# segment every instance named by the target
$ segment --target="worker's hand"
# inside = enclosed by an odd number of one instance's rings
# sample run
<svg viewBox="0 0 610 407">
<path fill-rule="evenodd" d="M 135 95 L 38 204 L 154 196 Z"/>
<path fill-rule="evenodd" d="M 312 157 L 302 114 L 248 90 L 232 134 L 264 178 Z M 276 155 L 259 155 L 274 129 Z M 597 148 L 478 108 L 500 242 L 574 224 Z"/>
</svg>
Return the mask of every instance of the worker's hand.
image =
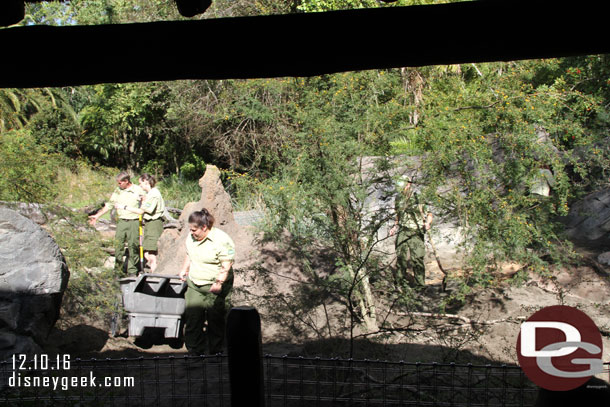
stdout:
<svg viewBox="0 0 610 407">
<path fill-rule="evenodd" d="M 389 234 L 391 236 L 392 236 L 396 234 L 398 230 L 398 225 L 395 225 L 390 229 Z"/>
<path fill-rule="evenodd" d="M 94 215 L 90 215 L 92 216 L 89 216 L 89 220 L 88 221 L 90 225 L 95 226 L 96 222 L 98 218 Z"/>
<path fill-rule="evenodd" d="M 219 294 L 222 290 L 222 284 L 219 282 L 214 282 L 211 287 L 210 290 L 211 293 L 215 294 Z"/>
<path fill-rule="evenodd" d="M 114 208 L 117 209 L 124 209 L 125 205 L 121 204 L 115 203 Z"/>
<path fill-rule="evenodd" d="M 188 271 L 184 270 L 182 270 L 179 274 L 180 279 L 181 281 L 185 281 L 186 279 L 187 274 L 188 276 Z"/>
</svg>

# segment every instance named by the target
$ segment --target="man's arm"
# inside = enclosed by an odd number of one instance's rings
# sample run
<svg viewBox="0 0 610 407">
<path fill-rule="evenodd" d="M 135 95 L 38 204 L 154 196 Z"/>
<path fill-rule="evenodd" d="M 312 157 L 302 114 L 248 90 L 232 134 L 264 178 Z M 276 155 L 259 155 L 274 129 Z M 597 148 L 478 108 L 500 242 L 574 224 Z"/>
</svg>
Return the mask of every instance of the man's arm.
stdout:
<svg viewBox="0 0 610 407">
<path fill-rule="evenodd" d="M 145 211 L 144 210 L 140 208 L 130 207 L 126 205 L 116 204 L 115 203 L 115 208 L 118 209 L 123 209 L 140 215 L 144 214 Z"/>
<path fill-rule="evenodd" d="M 104 204 L 104 205 L 96 214 L 89 216 L 89 223 L 94 227 L 96 223 L 99 218 L 109 211 L 112 207 L 112 206 L 107 203 Z"/>
</svg>

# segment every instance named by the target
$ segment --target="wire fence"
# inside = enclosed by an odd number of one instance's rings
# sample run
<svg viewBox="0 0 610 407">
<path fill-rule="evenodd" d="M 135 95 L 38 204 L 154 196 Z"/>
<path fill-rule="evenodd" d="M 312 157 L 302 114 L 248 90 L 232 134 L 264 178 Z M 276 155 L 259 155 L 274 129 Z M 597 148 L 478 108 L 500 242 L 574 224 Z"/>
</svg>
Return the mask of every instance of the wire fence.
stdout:
<svg viewBox="0 0 610 407">
<path fill-rule="evenodd" d="M 412 363 L 363 360 L 267 356 L 263 358 L 265 406 L 301 406 L 305 407 L 342 406 L 409 406 L 529 406 L 533 404 L 537 389 L 517 366 L 483 366 L 468 364 Z M 173 406 L 230 406 L 230 386 L 227 356 L 222 355 L 210 356 L 164 356 L 112 359 L 81 359 L 67 360 L 61 357 L 25 361 L 21 360 L 0 362 L 0 403 L 9 406 Z"/>
</svg>

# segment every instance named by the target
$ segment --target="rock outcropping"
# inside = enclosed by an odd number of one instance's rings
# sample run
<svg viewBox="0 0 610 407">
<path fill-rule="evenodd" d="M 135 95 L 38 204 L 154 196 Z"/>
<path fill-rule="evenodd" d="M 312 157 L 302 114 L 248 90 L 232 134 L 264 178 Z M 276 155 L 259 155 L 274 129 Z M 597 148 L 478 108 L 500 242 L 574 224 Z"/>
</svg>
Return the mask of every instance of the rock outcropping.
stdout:
<svg viewBox="0 0 610 407">
<path fill-rule="evenodd" d="M 58 317 L 63 293 L 68 283 L 69 273 L 65 260 L 58 246 L 51 236 L 33 221 L 10 209 L 0 207 L 0 361 L 14 353 L 31 353 L 40 352 L 45 340 Z"/>
<path fill-rule="evenodd" d="M 576 202 L 571 206 L 569 214 L 561 220 L 566 225 L 566 233 L 571 240 L 578 241 L 591 245 L 599 245 L 607 247 L 610 242 L 610 189 L 603 189 L 588 195 L 580 201 Z"/>
<path fill-rule="evenodd" d="M 199 181 L 202 191 L 200 201 L 189 203 L 185 206 L 179 219 L 181 227 L 179 232 L 174 229 L 166 229 L 159 240 L 159 265 L 155 274 L 177 275 L 186 256 L 185 241 L 189 234 L 188 225 L 188 218 L 192 212 L 206 208 L 215 218 L 215 226 L 227 233 L 234 241 L 237 248 L 241 247 L 242 239 L 246 238 L 235 220 L 229 194 L 225 190 L 220 179 L 220 172 L 218 168 L 212 165 L 207 165 L 205 173 Z M 236 253 L 239 258 L 241 251 L 237 249 Z"/>
</svg>

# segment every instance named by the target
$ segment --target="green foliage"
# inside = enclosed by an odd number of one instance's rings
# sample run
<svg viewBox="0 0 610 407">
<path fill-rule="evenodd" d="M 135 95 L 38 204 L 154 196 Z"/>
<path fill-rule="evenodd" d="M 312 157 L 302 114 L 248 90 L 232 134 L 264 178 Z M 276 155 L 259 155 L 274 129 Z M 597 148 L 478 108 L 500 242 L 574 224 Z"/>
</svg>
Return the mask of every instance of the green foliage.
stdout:
<svg viewBox="0 0 610 407">
<path fill-rule="evenodd" d="M 414 156 L 421 155 L 423 152 L 422 146 L 423 141 L 418 136 L 417 132 L 410 132 L 405 136 L 400 136 L 391 141 L 390 144 L 393 154 L 399 155 Z"/>
<path fill-rule="evenodd" d="M 0 174 L 0 200 L 7 201 L 38 202 L 49 202 L 56 196 L 55 183 L 57 170 L 64 162 L 61 157 L 48 152 L 46 148 L 37 144 L 29 131 L 25 130 L 5 131 L 0 136 Z"/>
<path fill-rule="evenodd" d="M 559 243 L 561 226 L 551 220 L 555 215 L 566 215 L 570 200 L 590 190 L 596 178 L 593 174 L 606 172 L 609 150 L 602 147 L 605 134 L 593 126 L 592 110 L 602 110 L 600 97 L 568 87 L 558 59 L 504 64 L 488 64 L 471 73 L 465 70 L 459 75 L 442 75 L 428 82 L 419 122 L 415 130 L 425 142 L 426 156 L 420 172 L 425 175 L 426 198 L 449 220 L 457 220 L 467 231 L 466 251 L 470 253 L 470 284 L 486 284 L 492 281 L 489 273 L 501 263 L 510 259 L 538 270 L 544 269 L 545 260 L 553 262 L 564 261 L 571 254 L 569 248 Z M 556 183 L 548 200 L 529 193 L 529 188 L 535 180 L 540 168 L 552 169 Z"/>
<path fill-rule="evenodd" d="M 198 202 L 201 196 L 201 188 L 198 183 L 198 180 L 186 180 L 174 174 L 163 179 L 156 184 L 161 193 L 167 206 L 169 207 L 181 209 L 189 202 Z"/>
<path fill-rule="evenodd" d="M 202 177 L 205 172 L 206 165 L 204 161 L 200 158 L 194 154 L 192 154 L 190 160 L 184 164 L 180 168 L 180 175 L 183 179 L 192 181 L 194 180 L 198 180 Z"/>
<path fill-rule="evenodd" d="M 221 179 L 224 187 L 231 197 L 233 209 L 235 211 L 258 210 L 262 208 L 263 206 L 261 195 L 261 185 L 259 179 L 246 173 L 239 173 L 228 170 L 221 172 Z"/>
<path fill-rule="evenodd" d="M 365 8 L 390 7 L 401 6 L 407 6 L 431 4 L 436 4 L 456 2 L 455 0 L 440 1 L 438 0 L 397 0 L 390 2 L 383 2 L 375 0 L 302 0 L 297 7 L 298 10 L 305 12 L 319 12 L 339 10 L 345 10 Z"/>
<path fill-rule="evenodd" d="M 40 89 L 0 89 L 0 131 L 24 128 L 28 124 L 31 119 L 41 111 L 50 107 L 70 110 L 70 107 L 64 102 L 62 90 L 46 88 Z"/>
<path fill-rule="evenodd" d="M 353 76 L 349 74 L 309 79 L 308 90 L 295 105 L 295 117 L 300 128 L 282 145 L 284 164 L 274 176 L 263 182 L 260 186 L 267 214 L 263 228 L 266 239 L 273 240 L 285 250 L 292 251 L 301 262 L 302 271 L 309 281 L 299 288 L 308 291 L 307 296 L 311 297 L 311 290 L 325 292 L 332 296 L 337 296 L 346 307 L 351 333 L 357 322 L 365 323 L 369 332 L 378 329 L 370 279 L 389 280 L 387 260 L 380 257 L 379 249 L 382 238 L 378 232 L 388 220 L 389 213 L 380 212 L 368 207 L 366 203 L 374 192 L 374 186 L 390 182 L 387 160 L 381 159 L 374 163 L 362 163 L 361 158 L 369 151 L 379 151 L 389 144 L 383 136 L 386 122 L 376 122 L 378 110 L 384 107 L 386 103 L 369 103 L 376 94 L 366 91 L 361 82 L 369 73 Z M 323 252 L 333 270 L 323 270 L 313 265 Z M 296 294 L 285 301 L 289 309 L 294 309 L 301 296 Z M 304 87 L 306 81 L 298 79 L 297 84 Z M 355 120 L 365 117 L 373 120 Z"/>
<path fill-rule="evenodd" d="M 566 214 L 572 202 L 606 182 L 609 174 L 610 64 L 607 55 L 570 58 L 368 71 L 300 78 L 89 85 L 75 89 L 0 90 L 0 168 L 4 176 L 0 181 L 0 198 L 47 202 L 55 197 L 63 202 L 93 202 L 113 188 L 85 183 L 92 192 L 89 196 L 73 183 L 86 171 L 81 163 L 67 167 L 76 177 L 59 170 L 55 153 L 72 158 L 83 157 L 92 163 L 151 172 L 163 179 L 159 184 L 168 205 L 178 207 L 200 198 L 197 182 L 208 162 L 223 168 L 223 182 L 240 210 L 264 206 L 268 213 L 265 235 L 297 253 L 313 285 L 341 297 L 354 319 L 365 318 L 366 311 L 354 306 L 365 297 L 365 278 L 371 278 L 373 289 L 393 291 L 386 266 L 391 259 L 377 250 L 378 232 L 391 214 L 387 209 L 367 214 L 366 206 L 373 186 L 387 184 L 393 166 L 413 168 L 411 156 L 422 156 L 419 172 L 424 200 L 435 209 L 438 221 L 452 221 L 464 231 L 463 249 L 469 261 L 455 297 L 463 300 L 472 286 L 495 284 L 494 273 L 505 261 L 517 262 L 529 270 L 544 273 L 550 265 L 569 260 L 571 253 L 554 218 Z M 93 24 L 179 18 L 173 4 L 159 0 L 135 3 L 117 0 L 28 3 L 29 16 L 23 24 Z M 440 3 L 432 0 L 407 0 L 388 3 L 369 0 L 309 0 L 282 2 L 263 0 L 217 0 L 205 15 L 219 17 L 287 12 L 313 12 L 369 7 L 388 7 Z M 551 170 L 556 182 L 548 199 L 529 193 L 542 168 Z M 332 269 L 325 274 L 316 268 L 315 253 L 330 253 Z M 359 159 L 364 156 L 396 157 L 371 164 L 363 174 Z M 308 291 L 298 298 L 320 298 Z M 402 293 L 403 305 L 409 307 L 408 294 Z M 114 174 L 98 177 L 112 181 Z"/>
<path fill-rule="evenodd" d="M 28 25 L 73 25 L 112 24 L 130 22 L 146 22 L 160 20 L 173 20 L 184 19 L 178 12 L 174 3 L 161 0 L 137 1 L 139 2 L 120 0 L 72 0 L 68 2 L 45 1 L 34 3 L 26 3 L 26 17 L 21 24 Z"/>
<path fill-rule="evenodd" d="M 105 165 L 139 169 L 149 161 L 164 162 L 164 169 L 177 164 L 176 156 L 183 145 L 165 119 L 168 101 L 168 87 L 154 83 L 144 84 L 112 84 L 96 85 L 90 103 L 84 107 L 80 114 L 84 132 L 81 149 L 88 156 Z"/>
<path fill-rule="evenodd" d="M 87 220 L 85 214 L 77 214 L 71 210 L 56 206 L 48 209 L 53 213 L 54 220 L 48 226 L 50 233 L 61 249 L 70 272 L 70 279 L 62 301 L 62 312 L 64 316 L 84 318 L 90 318 L 94 320 L 104 320 L 115 311 L 117 297 L 119 293 L 118 277 L 112 268 L 103 267 L 104 261 L 108 256 L 103 247 L 112 247 L 112 241 L 102 239 L 97 231 L 87 225 Z"/>
<path fill-rule="evenodd" d="M 34 116 L 31 123 L 32 133 L 36 138 L 37 143 L 45 146 L 52 152 L 59 153 L 72 158 L 76 158 L 82 155 L 79 149 L 81 144 L 80 137 L 82 132 L 74 111 L 70 109 L 59 109 L 52 106 L 48 105 Z"/>
<path fill-rule="evenodd" d="M 69 207 L 80 209 L 84 207 L 100 207 L 104 203 L 116 186 L 115 178 L 118 172 L 116 169 L 107 167 L 91 167 L 86 161 L 72 161 L 69 166 L 65 166 L 58 168 L 56 182 L 54 188 L 57 194 L 53 202 Z"/>
</svg>

